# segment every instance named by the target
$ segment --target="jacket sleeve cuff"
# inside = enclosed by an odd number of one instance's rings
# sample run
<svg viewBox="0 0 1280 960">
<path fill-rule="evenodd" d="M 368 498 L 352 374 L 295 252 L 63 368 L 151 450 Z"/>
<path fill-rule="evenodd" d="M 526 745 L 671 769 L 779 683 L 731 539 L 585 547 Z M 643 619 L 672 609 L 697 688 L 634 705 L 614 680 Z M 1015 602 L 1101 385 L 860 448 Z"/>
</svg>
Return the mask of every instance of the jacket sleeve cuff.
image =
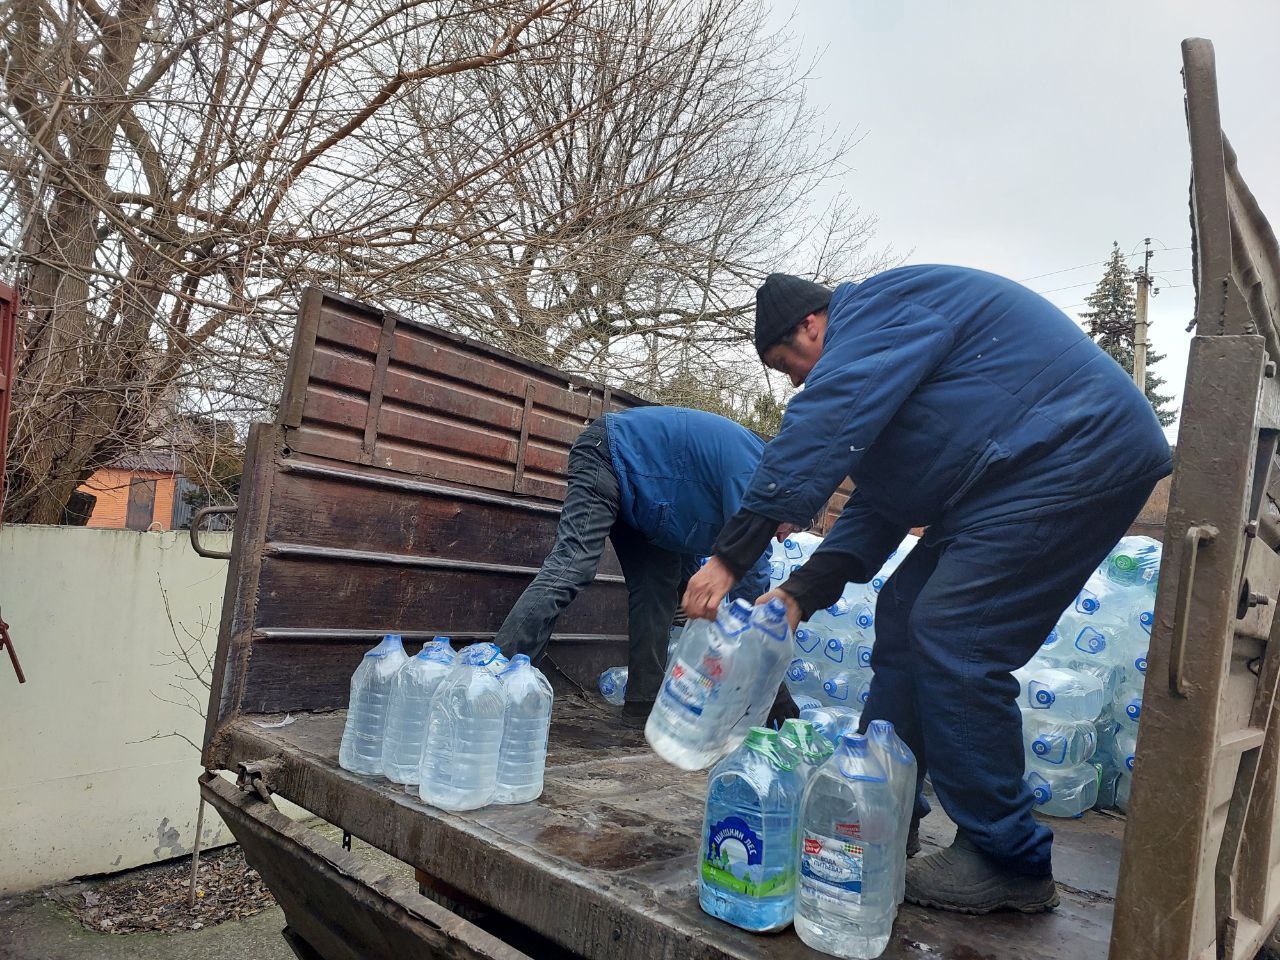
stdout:
<svg viewBox="0 0 1280 960">
<path fill-rule="evenodd" d="M 846 582 L 856 581 L 862 566 L 857 555 L 833 551 L 817 551 L 779 587 L 794 598 L 802 613 L 802 619 L 807 620 L 817 611 L 825 608 L 836 602 L 842 595 Z"/>
<path fill-rule="evenodd" d="M 713 554 L 732 571 L 736 578 L 740 579 L 757 564 L 778 526 L 777 520 L 742 509 L 725 524 L 713 548 Z"/>
</svg>

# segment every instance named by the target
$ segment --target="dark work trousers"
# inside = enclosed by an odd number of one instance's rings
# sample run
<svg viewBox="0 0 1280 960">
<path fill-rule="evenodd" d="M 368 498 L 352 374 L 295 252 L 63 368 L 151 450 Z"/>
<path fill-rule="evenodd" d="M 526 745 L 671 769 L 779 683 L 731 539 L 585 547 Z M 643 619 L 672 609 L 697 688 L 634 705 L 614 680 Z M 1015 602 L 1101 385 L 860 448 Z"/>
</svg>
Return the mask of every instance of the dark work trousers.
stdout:
<svg viewBox="0 0 1280 960">
<path fill-rule="evenodd" d="M 584 587 L 592 583 L 608 537 L 614 546 L 628 589 L 629 648 L 626 699 L 629 705 L 653 702 L 665 671 L 668 636 L 683 586 L 697 566 L 696 558 L 655 547 L 644 535 L 621 520 L 619 484 L 612 465 L 604 419 L 598 419 L 588 426 L 569 450 L 567 488 L 554 545 L 538 573 L 506 617 L 495 639 L 507 656 L 525 652 L 536 664 L 545 652 L 558 617 Z"/>
<path fill-rule="evenodd" d="M 889 719 L 916 755 L 921 781 L 926 770 L 944 810 L 983 852 L 1014 871 L 1035 877 L 1051 874 L 1051 830 L 1032 816 L 1033 797 L 1023 780 L 1024 760 L 1017 682 L 1010 673 L 1029 661 L 1089 577 L 1137 516 L 1155 484 L 1145 481 L 1098 497 L 1083 499 L 1070 510 L 931 538 L 932 528 L 888 581 L 878 599 L 870 694 L 861 725 L 877 718 Z M 929 810 L 921 795 L 917 813 Z"/>
</svg>

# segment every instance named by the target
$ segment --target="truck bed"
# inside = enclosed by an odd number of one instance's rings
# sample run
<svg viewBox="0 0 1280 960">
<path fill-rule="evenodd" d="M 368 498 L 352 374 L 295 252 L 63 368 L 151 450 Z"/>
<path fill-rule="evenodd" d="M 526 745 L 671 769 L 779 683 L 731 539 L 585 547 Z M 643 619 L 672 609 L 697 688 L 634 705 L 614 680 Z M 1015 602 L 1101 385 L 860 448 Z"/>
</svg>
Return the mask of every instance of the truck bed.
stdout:
<svg viewBox="0 0 1280 960">
<path fill-rule="evenodd" d="M 623 723 L 618 712 L 577 693 L 557 697 L 543 796 L 532 803 L 451 814 L 431 808 L 388 781 L 364 779 L 341 769 L 336 762 L 345 711 L 296 715 L 288 726 L 266 730 L 252 721 L 278 722 L 280 715 L 241 716 L 229 726 L 227 746 L 234 762 L 280 760 L 271 766 L 270 787 L 278 793 L 446 884 L 465 901 L 476 903 L 576 956 L 614 960 L 677 958 L 789 960 L 818 957 L 789 930 L 773 935 L 751 935 L 705 915 L 698 906 L 695 869 L 706 773 L 685 773 L 661 761 L 645 744 L 641 728 Z M 1055 820 L 1055 866 L 1063 903 L 1055 913 L 1037 916 L 1001 914 L 977 919 L 903 905 L 885 958 L 948 958 L 952 960 L 1101 960 L 1107 953 L 1124 819 L 1091 812 L 1076 821 Z M 955 828 L 937 808 L 922 826 L 926 854 L 949 843 Z"/>
</svg>

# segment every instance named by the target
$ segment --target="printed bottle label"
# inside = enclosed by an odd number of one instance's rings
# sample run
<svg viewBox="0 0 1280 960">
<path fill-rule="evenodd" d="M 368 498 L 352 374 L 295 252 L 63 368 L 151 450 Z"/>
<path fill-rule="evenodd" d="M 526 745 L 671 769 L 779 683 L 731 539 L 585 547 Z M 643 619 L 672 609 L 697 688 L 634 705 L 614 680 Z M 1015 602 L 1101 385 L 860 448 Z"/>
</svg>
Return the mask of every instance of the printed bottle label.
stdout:
<svg viewBox="0 0 1280 960">
<path fill-rule="evenodd" d="M 710 667 L 705 674 L 678 658 L 673 665 L 670 674 L 663 686 L 663 698 L 667 705 L 696 716 L 701 715 L 711 695 L 716 683 L 714 676 L 719 673 L 719 660 L 712 661 L 708 658 L 703 664 L 704 668 Z"/>
<path fill-rule="evenodd" d="M 793 889 L 795 882 L 794 866 L 790 866 L 767 877 L 764 872 L 764 841 L 742 817 L 731 815 L 709 826 L 704 858 L 701 864 L 701 876 L 705 883 L 754 898 L 774 897 L 787 894 Z"/>
<path fill-rule="evenodd" d="M 864 850 L 863 844 L 837 838 L 825 837 L 806 830 L 804 834 L 800 865 L 800 883 L 803 891 L 810 896 L 861 905 Z"/>
</svg>

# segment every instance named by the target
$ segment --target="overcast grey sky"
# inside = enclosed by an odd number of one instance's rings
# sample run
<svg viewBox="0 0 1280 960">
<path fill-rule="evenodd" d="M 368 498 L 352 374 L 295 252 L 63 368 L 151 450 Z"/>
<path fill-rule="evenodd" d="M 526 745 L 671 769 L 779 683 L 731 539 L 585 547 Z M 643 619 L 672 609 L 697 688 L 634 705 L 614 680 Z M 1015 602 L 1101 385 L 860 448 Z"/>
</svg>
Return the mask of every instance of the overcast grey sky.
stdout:
<svg viewBox="0 0 1280 960">
<path fill-rule="evenodd" d="M 787 27 L 806 56 L 819 58 L 809 95 L 829 126 L 863 135 L 840 186 L 879 219 L 878 236 L 911 262 L 945 262 L 979 267 L 1023 281 L 1074 315 L 1099 278 L 1114 239 L 1129 254 L 1149 235 L 1157 252 L 1151 266 L 1163 291 L 1151 302 L 1152 342 L 1169 357 L 1159 368 L 1180 400 L 1190 334 L 1183 332 L 1193 312 L 1187 198 L 1189 164 L 1180 73 L 1180 40 L 1197 35 L 1215 42 L 1223 125 L 1239 155 L 1242 173 L 1275 226 L 1280 227 L 1280 6 L 1276 0 L 1106 0 L 800 0 L 798 6 L 777 1 L 772 16 Z"/>
</svg>

